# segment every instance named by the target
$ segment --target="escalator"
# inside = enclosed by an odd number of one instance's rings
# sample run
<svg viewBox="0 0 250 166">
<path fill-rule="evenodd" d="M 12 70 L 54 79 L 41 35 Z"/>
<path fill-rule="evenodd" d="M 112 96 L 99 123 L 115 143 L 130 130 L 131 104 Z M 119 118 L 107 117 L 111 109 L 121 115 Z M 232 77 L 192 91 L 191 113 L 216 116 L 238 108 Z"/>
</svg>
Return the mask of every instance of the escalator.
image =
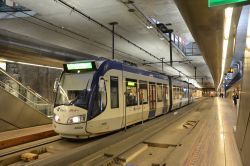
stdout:
<svg viewBox="0 0 250 166">
<path fill-rule="evenodd" d="M 0 67 L 0 132 L 17 129 L 43 125 L 51 123 L 51 119 L 49 117 L 52 115 L 53 105 L 45 99 L 31 89 L 26 87 L 9 75 L 3 70 Z"/>
</svg>

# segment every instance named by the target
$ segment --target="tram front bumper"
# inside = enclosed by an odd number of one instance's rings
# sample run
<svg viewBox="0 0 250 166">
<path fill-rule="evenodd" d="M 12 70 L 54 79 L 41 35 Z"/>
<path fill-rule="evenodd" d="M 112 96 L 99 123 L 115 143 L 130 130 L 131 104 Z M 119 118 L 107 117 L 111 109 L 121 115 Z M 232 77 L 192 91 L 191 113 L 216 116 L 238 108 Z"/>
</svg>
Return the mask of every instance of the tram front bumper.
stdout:
<svg viewBox="0 0 250 166">
<path fill-rule="evenodd" d="M 86 125 L 86 123 L 70 124 L 62 124 L 54 122 L 53 123 L 53 128 L 55 132 L 59 134 L 63 137 L 70 138 L 84 138 L 88 137 L 88 135 L 85 129 Z"/>
</svg>

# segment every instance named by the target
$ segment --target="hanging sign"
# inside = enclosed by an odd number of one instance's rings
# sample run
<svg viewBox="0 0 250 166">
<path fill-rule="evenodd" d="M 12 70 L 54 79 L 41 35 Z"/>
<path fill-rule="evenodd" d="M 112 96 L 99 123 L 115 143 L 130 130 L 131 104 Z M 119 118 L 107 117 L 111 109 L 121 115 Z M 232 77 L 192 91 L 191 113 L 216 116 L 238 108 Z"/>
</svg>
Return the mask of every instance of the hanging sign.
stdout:
<svg viewBox="0 0 250 166">
<path fill-rule="evenodd" d="M 230 4 L 242 2 L 246 2 L 249 0 L 208 0 L 208 7 L 212 7 L 222 5 Z"/>
</svg>

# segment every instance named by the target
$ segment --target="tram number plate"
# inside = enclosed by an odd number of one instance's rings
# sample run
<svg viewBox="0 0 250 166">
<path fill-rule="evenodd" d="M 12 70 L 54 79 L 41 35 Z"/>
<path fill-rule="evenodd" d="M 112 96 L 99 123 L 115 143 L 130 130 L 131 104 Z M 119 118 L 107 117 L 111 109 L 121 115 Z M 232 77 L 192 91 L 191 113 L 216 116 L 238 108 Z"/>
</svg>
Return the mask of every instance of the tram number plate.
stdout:
<svg viewBox="0 0 250 166">
<path fill-rule="evenodd" d="M 81 126 L 77 126 L 73 129 L 83 129 L 83 127 Z"/>
</svg>

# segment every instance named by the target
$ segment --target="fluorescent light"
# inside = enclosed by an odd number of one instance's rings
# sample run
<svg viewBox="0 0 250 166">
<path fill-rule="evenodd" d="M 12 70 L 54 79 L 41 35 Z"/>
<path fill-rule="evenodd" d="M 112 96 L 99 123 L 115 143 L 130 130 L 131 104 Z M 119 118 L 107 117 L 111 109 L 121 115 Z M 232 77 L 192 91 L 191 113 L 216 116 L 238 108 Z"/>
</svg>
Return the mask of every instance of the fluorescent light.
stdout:
<svg viewBox="0 0 250 166">
<path fill-rule="evenodd" d="M 0 68 L 1 68 L 6 71 L 6 62 L 1 62 L 0 60 Z"/>
<path fill-rule="evenodd" d="M 150 25 L 149 26 L 148 24 L 147 29 L 152 29 L 154 27 Z"/>
<path fill-rule="evenodd" d="M 232 7 L 229 7 L 225 9 L 225 13 L 224 26 L 224 39 L 227 39 L 228 41 L 230 33 L 231 22 L 232 18 L 231 20 L 232 17 L 233 9 Z"/>
<path fill-rule="evenodd" d="M 233 7 L 227 7 L 225 10 L 225 18 L 231 18 L 232 17 Z"/>
<path fill-rule="evenodd" d="M 62 70 L 63 68 L 49 66 L 43 65 L 34 64 L 30 63 L 22 62 L 17 62 L 9 60 L 4 59 L 0 59 L 0 61 L 12 63 L 14 63 L 26 65 L 34 66 L 47 68 L 58 69 Z"/>
<path fill-rule="evenodd" d="M 62 68 L 49 66 L 43 65 L 34 64 L 22 62 L 13 62 L 16 63 L 26 65 L 34 66 L 39 67 L 50 68 L 54 69 L 58 69 L 62 70 Z"/>
<path fill-rule="evenodd" d="M 223 81 L 225 68 L 227 55 L 228 42 L 230 34 L 231 24 L 232 20 L 233 8 L 231 7 L 229 7 L 225 9 L 224 24 L 224 34 L 223 43 L 222 58 L 221 71 L 221 75 L 220 82 L 217 88 L 217 92 L 222 82 Z"/>
<path fill-rule="evenodd" d="M 249 14 L 248 27 L 247 33 L 246 46 L 249 51 L 250 49 L 250 16 Z"/>
</svg>

